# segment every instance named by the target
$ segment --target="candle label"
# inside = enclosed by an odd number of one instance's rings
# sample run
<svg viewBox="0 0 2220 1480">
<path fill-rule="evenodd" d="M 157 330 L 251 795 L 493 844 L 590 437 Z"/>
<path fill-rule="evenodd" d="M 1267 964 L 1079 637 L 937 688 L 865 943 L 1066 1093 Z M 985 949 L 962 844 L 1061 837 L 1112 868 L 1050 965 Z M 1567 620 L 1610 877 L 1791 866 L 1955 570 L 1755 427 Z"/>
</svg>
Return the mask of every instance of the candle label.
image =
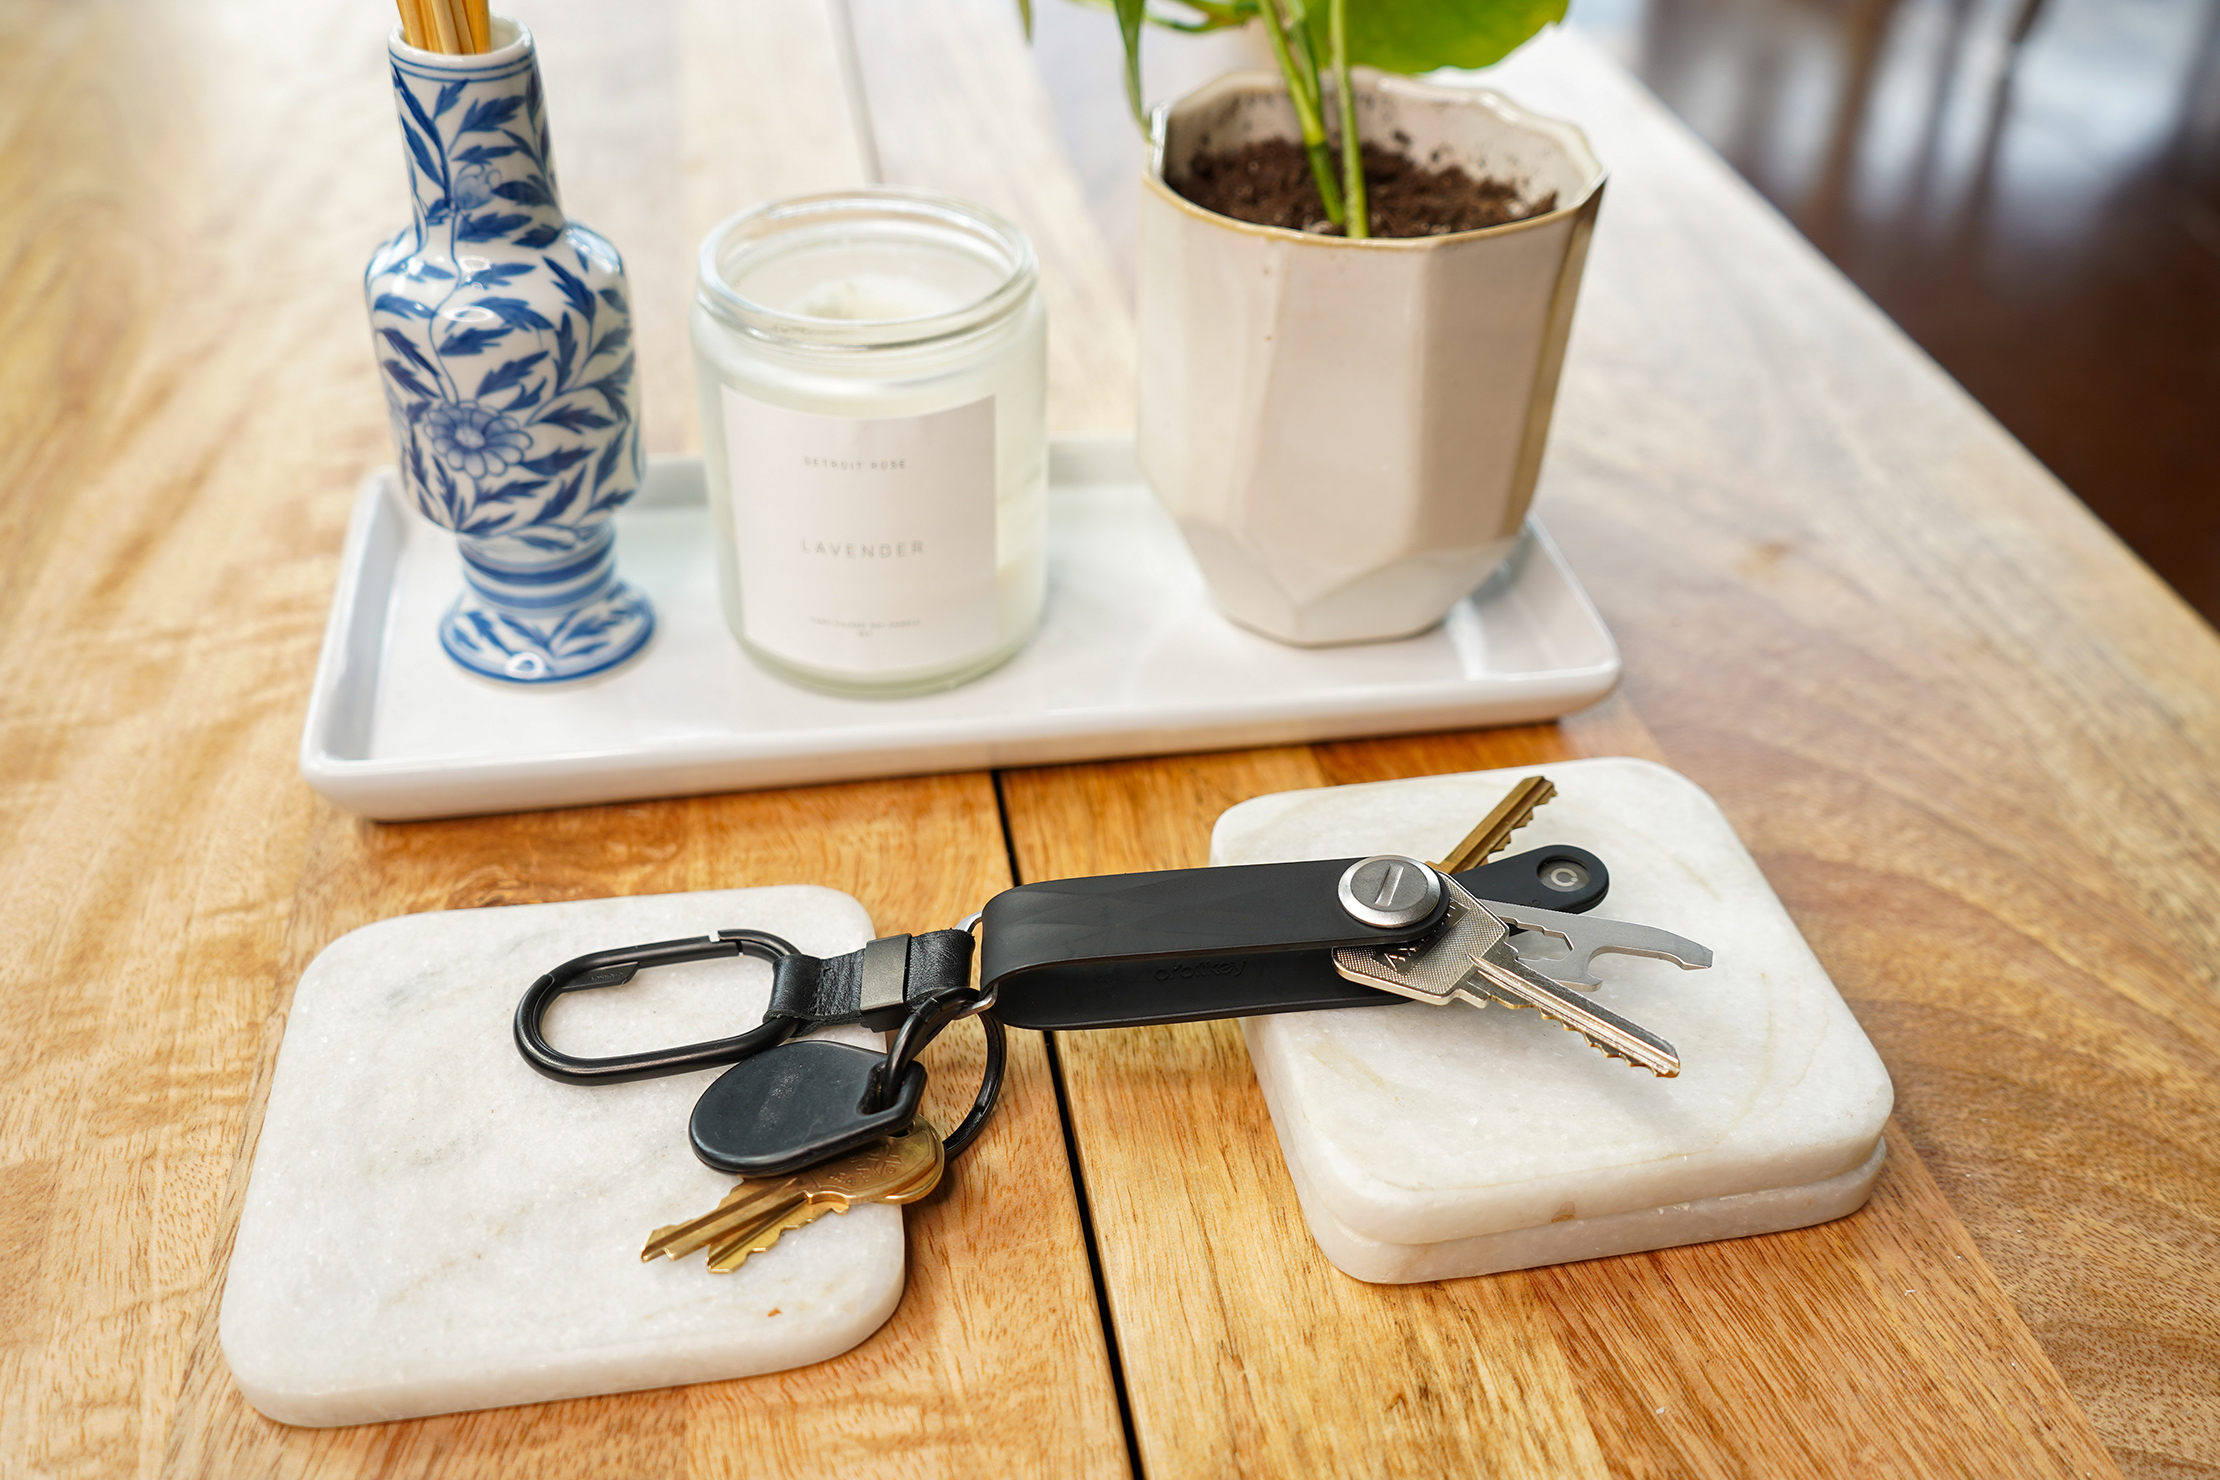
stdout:
<svg viewBox="0 0 2220 1480">
<path fill-rule="evenodd" d="M 960 661 L 991 648 L 997 636 L 995 407 L 992 396 L 945 411 L 915 417 L 867 418 L 820 415 L 771 405 L 723 387 L 723 403 L 743 620 L 752 643 L 797 664 L 860 673 L 898 671 Z"/>
</svg>

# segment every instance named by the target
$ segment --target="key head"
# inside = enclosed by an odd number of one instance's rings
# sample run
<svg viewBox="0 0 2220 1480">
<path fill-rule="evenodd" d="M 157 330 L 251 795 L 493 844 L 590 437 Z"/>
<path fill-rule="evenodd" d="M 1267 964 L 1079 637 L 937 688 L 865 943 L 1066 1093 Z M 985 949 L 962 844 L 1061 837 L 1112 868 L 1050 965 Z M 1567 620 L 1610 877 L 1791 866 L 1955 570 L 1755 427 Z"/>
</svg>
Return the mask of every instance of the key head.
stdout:
<svg viewBox="0 0 2220 1480">
<path fill-rule="evenodd" d="M 921 1134 L 930 1134 L 931 1163 L 910 1180 L 891 1190 L 879 1194 L 874 1200 L 881 1203 L 904 1205 L 922 1200 L 938 1187 L 947 1168 L 948 1156 L 945 1144 L 937 1128 L 921 1118 L 913 1127 L 910 1135 L 913 1139 Z"/>
<path fill-rule="evenodd" d="M 798 1175 L 811 1201 L 850 1204 L 878 1200 L 888 1194 L 901 1192 L 940 1165 L 939 1138 L 930 1125 L 919 1120 L 906 1135 L 890 1138 Z"/>
<path fill-rule="evenodd" d="M 690 1124 L 690 1141 L 699 1160 L 721 1172 L 751 1178 L 773 1177 L 799 1171 L 908 1130 L 915 1119 L 925 1083 L 924 1065 L 912 1062 L 886 1108 L 875 1113 L 862 1110 L 873 1069 L 885 1060 L 881 1052 L 831 1040 L 792 1040 L 736 1064 L 710 1085 L 697 1103 Z"/>
<path fill-rule="evenodd" d="M 1451 877 L 1443 879 L 1449 905 L 1441 925 L 1433 934 L 1408 945 L 1336 949 L 1332 958 L 1335 970 L 1344 978 L 1381 990 L 1440 1006 L 1451 1001 L 1473 970 L 1472 960 L 1508 937 L 1507 927 Z"/>
</svg>

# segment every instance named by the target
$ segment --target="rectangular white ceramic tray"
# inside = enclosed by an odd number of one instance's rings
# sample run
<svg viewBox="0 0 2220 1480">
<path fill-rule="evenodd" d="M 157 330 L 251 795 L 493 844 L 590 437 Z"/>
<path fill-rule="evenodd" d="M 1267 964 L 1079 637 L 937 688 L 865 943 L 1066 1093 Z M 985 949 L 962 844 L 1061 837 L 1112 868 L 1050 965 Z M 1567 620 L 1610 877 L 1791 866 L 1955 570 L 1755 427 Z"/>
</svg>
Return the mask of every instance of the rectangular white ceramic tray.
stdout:
<svg viewBox="0 0 2220 1480">
<path fill-rule="evenodd" d="M 843 699 L 796 688 L 753 665 L 726 629 L 716 589 L 702 470 L 697 459 L 657 459 L 639 496 L 617 517 L 619 570 L 656 602 L 659 629 L 641 658 L 607 676 L 540 690 L 497 683 L 464 673 L 438 646 L 436 622 L 462 586 L 454 540 L 403 505 L 387 472 L 368 478 L 356 502 L 303 735 L 300 766 L 311 786 L 346 809 L 376 818 L 405 819 L 555 807 L 661 796 L 1528 722 L 1555 717 L 1598 700 L 1617 683 L 1621 658 L 1600 616 L 1542 527 L 1533 520 L 1513 562 L 1427 634 L 1394 642 L 1324 649 L 1291 648 L 1233 625 L 1217 613 L 1177 530 L 1140 477 L 1127 439 L 1058 440 L 1051 454 L 1049 599 L 1039 632 L 1014 660 L 978 681 L 941 694 L 894 700 Z"/>
</svg>

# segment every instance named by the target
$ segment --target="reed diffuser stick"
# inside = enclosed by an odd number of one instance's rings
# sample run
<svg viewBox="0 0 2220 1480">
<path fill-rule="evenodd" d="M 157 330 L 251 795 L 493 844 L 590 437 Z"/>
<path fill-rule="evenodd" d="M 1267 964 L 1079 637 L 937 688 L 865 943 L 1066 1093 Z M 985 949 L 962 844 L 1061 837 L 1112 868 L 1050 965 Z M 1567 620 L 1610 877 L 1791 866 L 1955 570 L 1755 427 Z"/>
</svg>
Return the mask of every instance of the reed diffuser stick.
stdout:
<svg viewBox="0 0 2220 1480">
<path fill-rule="evenodd" d="M 484 49 L 478 42 L 471 18 L 469 0 L 446 0 L 447 5 L 457 37 L 457 52 L 473 54 Z"/>
<path fill-rule="evenodd" d="M 454 12 L 447 0 L 427 0 L 427 7 L 431 13 L 432 29 L 436 39 L 436 45 L 433 49 L 452 54 L 462 53 L 464 49 Z"/>
<path fill-rule="evenodd" d="M 406 43 L 422 49 L 451 54 L 476 54 L 491 50 L 490 19 L 486 0 L 396 0 Z"/>
</svg>

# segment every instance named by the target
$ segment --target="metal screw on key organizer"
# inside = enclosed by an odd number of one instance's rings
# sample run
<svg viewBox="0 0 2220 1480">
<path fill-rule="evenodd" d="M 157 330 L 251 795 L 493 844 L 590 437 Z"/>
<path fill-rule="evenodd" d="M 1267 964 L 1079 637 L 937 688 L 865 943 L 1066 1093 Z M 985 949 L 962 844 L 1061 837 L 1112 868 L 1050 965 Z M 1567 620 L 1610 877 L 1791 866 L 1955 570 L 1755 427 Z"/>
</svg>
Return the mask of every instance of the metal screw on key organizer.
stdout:
<svg viewBox="0 0 2220 1480">
<path fill-rule="evenodd" d="M 1556 860 L 1546 865 L 1539 874 L 1540 881 L 1547 888 L 1569 894 L 1580 890 L 1588 884 L 1590 879 L 1589 872 L 1579 864 L 1570 860 Z"/>
<path fill-rule="evenodd" d="M 1355 863 L 1341 875 L 1336 894 L 1345 912 L 1360 922 L 1383 929 L 1400 929 L 1418 924 L 1434 913 L 1441 899 L 1441 882 L 1433 869 L 1418 860 L 1399 855 L 1376 855 Z"/>
</svg>

